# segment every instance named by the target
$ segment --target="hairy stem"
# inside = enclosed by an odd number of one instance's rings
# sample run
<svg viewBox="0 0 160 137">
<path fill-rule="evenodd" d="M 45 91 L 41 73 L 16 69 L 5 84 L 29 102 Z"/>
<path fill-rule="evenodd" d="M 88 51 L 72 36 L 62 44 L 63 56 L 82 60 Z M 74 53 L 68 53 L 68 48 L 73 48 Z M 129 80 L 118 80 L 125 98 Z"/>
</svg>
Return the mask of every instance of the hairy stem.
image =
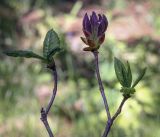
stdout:
<svg viewBox="0 0 160 137">
<path fill-rule="evenodd" d="M 49 135 L 49 137 L 54 137 L 54 136 L 48 122 L 47 117 L 53 103 L 57 92 L 57 81 L 58 83 L 57 77 L 57 73 L 55 63 L 53 59 L 53 62 L 47 66 L 48 68 L 52 70 L 52 74 L 54 79 L 54 87 L 51 98 L 49 102 L 47 108 L 46 106 L 46 111 L 43 107 L 41 110 L 41 119 Z"/>
<path fill-rule="evenodd" d="M 93 51 L 93 52 L 95 59 L 95 69 L 98 82 L 101 95 L 102 96 L 105 107 L 106 113 L 107 113 L 108 121 L 112 120 L 111 119 L 111 117 L 108 104 L 104 90 L 103 84 L 101 78 L 99 70 L 99 66 L 98 55 L 98 51 Z"/>
</svg>

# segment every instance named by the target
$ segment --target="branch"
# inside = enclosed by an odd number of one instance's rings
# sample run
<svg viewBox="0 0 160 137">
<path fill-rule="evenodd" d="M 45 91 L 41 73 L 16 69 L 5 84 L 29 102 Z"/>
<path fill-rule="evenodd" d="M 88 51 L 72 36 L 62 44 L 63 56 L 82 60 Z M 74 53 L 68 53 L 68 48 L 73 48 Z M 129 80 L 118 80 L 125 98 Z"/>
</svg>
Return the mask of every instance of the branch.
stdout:
<svg viewBox="0 0 160 137">
<path fill-rule="evenodd" d="M 101 96 L 102 96 L 105 107 L 106 113 L 107 113 L 108 121 L 111 121 L 111 117 L 108 104 L 104 90 L 103 84 L 101 78 L 99 70 L 99 66 L 98 55 L 98 51 L 93 51 L 93 52 L 95 59 L 95 69 L 96 73 L 99 86 L 100 92 L 101 92 Z"/>
<path fill-rule="evenodd" d="M 47 66 L 50 70 L 51 69 L 53 74 L 52 74 L 54 78 L 54 88 L 52 94 L 52 96 L 46 109 L 46 111 L 42 106 L 41 113 L 41 119 L 49 135 L 49 137 L 54 137 L 54 136 L 49 125 L 47 118 L 48 114 L 53 103 L 57 92 L 57 81 L 58 83 L 57 77 L 57 73 L 55 63 L 53 59 L 53 62 Z"/>
<path fill-rule="evenodd" d="M 129 97 L 124 97 L 119 106 L 116 112 L 112 118 L 113 123 L 114 121 L 118 116 L 121 112 L 123 106 L 126 101 Z"/>
<path fill-rule="evenodd" d="M 105 130 L 102 137 L 107 137 L 110 131 L 111 127 L 113 124 L 114 120 L 118 117 L 121 112 L 123 106 L 126 101 L 129 97 L 124 97 L 119 106 L 116 112 L 111 119 L 111 121 L 109 122 L 107 122 L 105 129 Z"/>
<path fill-rule="evenodd" d="M 42 106 L 41 113 L 41 118 L 40 118 L 42 121 L 49 135 L 49 137 L 54 137 L 53 133 L 52 132 L 47 119 L 47 115 L 46 112 Z"/>
<path fill-rule="evenodd" d="M 55 63 L 54 61 L 53 64 L 50 64 L 52 65 L 47 67 L 49 68 L 53 71 L 52 74 L 53 72 L 54 82 L 54 87 L 52 96 L 46 109 L 46 113 L 48 114 L 48 112 L 49 112 L 52 105 L 54 101 L 57 91 L 57 84 L 58 80 L 57 77 L 57 73 Z"/>
</svg>

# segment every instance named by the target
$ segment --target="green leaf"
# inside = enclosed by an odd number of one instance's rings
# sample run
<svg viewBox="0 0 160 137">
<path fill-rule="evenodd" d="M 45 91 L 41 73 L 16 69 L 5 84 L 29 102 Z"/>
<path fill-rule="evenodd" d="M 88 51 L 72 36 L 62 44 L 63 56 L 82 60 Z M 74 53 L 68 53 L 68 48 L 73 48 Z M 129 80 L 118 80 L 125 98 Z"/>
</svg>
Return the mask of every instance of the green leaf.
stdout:
<svg viewBox="0 0 160 137">
<path fill-rule="evenodd" d="M 132 74 L 129 62 L 127 60 L 127 78 L 128 86 L 131 87 L 132 81 Z"/>
<path fill-rule="evenodd" d="M 16 57 L 20 57 L 31 58 L 35 58 L 43 60 L 46 60 L 41 56 L 36 54 L 31 51 L 30 51 L 17 50 L 13 51 L 3 51 L 3 53 L 9 56 Z"/>
<path fill-rule="evenodd" d="M 62 49 L 58 47 L 54 48 L 49 52 L 49 53 L 48 57 L 46 58 L 51 59 L 53 55 L 57 52 L 63 51 L 62 50 Z"/>
<path fill-rule="evenodd" d="M 117 78 L 122 86 L 125 87 L 129 87 L 128 81 L 126 80 L 128 80 L 127 77 L 127 71 L 124 65 L 119 59 L 115 58 L 114 59 L 114 65 L 115 71 Z"/>
<path fill-rule="evenodd" d="M 140 79 L 141 81 L 144 76 L 146 72 L 147 68 L 144 68 L 141 72 L 138 77 L 133 84 L 132 87 L 133 89 L 140 81 Z"/>
<path fill-rule="evenodd" d="M 45 57 L 48 61 L 56 52 L 61 51 L 59 50 L 60 48 L 60 41 L 58 36 L 56 32 L 52 29 L 48 31 L 45 37 L 45 39 L 43 45 L 43 53 L 44 59 Z"/>
</svg>

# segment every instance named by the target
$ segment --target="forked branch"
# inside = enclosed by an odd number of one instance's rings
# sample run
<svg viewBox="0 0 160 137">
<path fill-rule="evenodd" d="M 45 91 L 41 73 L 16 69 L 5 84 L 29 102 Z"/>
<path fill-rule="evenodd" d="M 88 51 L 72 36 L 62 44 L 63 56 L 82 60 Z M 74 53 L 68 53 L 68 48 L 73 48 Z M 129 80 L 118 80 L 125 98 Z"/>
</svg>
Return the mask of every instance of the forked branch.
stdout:
<svg viewBox="0 0 160 137">
<path fill-rule="evenodd" d="M 45 110 L 42 106 L 41 113 L 41 119 L 49 135 L 49 137 L 54 137 L 54 136 L 48 122 L 47 117 L 53 103 L 57 92 L 57 84 L 58 80 L 57 77 L 57 73 L 55 63 L 53 59 L 53 62 L 46 67 L 52 70 L 52 74 L 54 79 L 54 87 L 51 98 L 49 102 L 47 107 L 46 108 Z"/>
</svg>

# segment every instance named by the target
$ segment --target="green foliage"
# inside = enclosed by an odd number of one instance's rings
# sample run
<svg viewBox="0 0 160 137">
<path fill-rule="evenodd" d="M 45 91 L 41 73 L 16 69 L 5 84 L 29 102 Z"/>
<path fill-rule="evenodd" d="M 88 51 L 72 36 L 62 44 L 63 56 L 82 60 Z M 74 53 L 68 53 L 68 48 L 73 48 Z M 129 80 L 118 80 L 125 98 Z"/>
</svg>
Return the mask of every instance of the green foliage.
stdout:
<svg viewBox="0 0 160 137">
<path fill-rule="evenodd" d="M 124 97 L 128 98 L 132 96 L 131 95 L 135 93 L 135 89 L 133 88 L 122 87 L 120 91 L 121 92 L 122 92 Z"/>
<path fill-rule="evenodd" d="M 58 36 L 56 32 L 52 29 L 48 31 L 45 37 L 43 45 L 43 53 L 44 59 L 45 57 L 47 61 L 50 61 L 52 59 L 52 55 L 53 57 L 55 53 L 61 51 L 60 45 L 60 41 Z"/>
<path fill-rule="evenodd" d="M 119 59 L 115 58 L 114 59 L 114 63 L 115 71 L 117 78 L 122 86 L 125 87 L 130 87 L 132 82 L 132 76 L 129 63 L 127 63 L 127 70 L 124 65 Z"/>
<path fill-rule="evenodd" d="M 132 88 L 134 88 L 140 81 L 140 79 L 141 81 L 144 76 L 146 72 L 147 68 L 145 68 L 142 70 L 141 71 L 134 83 L 133 82 Z"/>
<path fill-rule="evenodd" d="M 114 59 L 114 65 L 115 71 L 117 78 L 122 86 L 121 90 L 119 91 L 122 92 L 124 97 L 128 98 L 132 96 L 131 95 L 135 93 L 135 89 L 134 88 L 140 81 L 144 77 L 146 70 L 146 68 L 144 68 L 140 74 L 139 73 L 138 77 L 133 84 L 132 86 L 132 74 L 129 62 L 127 60 L 127 69 L 125 66 L 119 59 L 115 58 Z"/>
<path fill-rule="evenodd" d="M 132 82 L 132 74 L 129 62 L 127 60 L 127 79 L 129 87 L 131 86 Z"/>
<path fill-rule="evenodd" d="M 52 29 L 48 31 L 44 40 L 43 51 L 43 57 L 34 53 L 35 52 L 29 51 L 18 50 L 12 51 L 4 51 L 3 53 L 9 56 L 16 57 L 34 58 L 36 58 L 47 62 L 48 63 L 52 61 L 52 58 L 55 54 L 56 53 L 61 51 L 60 45 L 60 41 L 58 36 L 56 32 Z"/>
<path fill-rule="evenodd" d="M 20 57 L 31 58 L 35 58 L 43 60 L 45 60 L 45 58 L 41 57 L 43 56 L 38 55 L 31 51 L 24 51 L 21 50 L 17 51 L 4 51 L 3 53 L 9 56 L 14 57 Z"/>
</svg>

